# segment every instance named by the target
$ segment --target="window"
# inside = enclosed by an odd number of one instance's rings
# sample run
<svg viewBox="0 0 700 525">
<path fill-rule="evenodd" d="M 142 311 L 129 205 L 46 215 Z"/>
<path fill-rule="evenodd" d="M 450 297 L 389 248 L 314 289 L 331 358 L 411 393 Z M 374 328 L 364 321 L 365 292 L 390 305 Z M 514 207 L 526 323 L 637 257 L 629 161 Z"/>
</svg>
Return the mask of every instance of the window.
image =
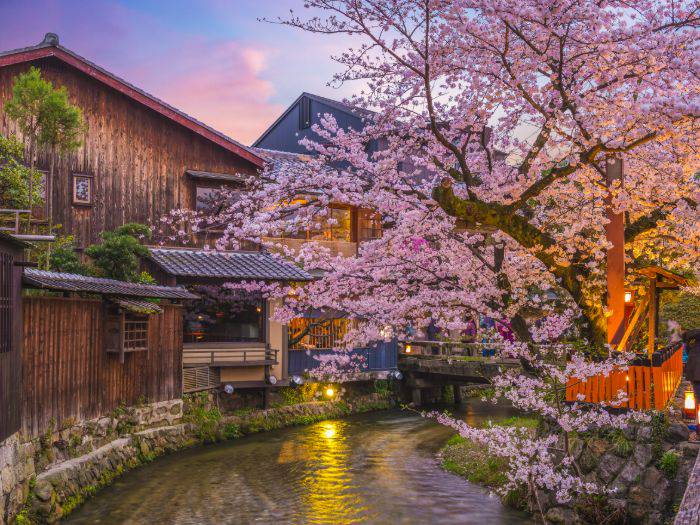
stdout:
<svg viewBox="0 0 700 525">
<path fill-rule="evenodd" d="M 300 102 L 299 107 L 299 129 L 305 129 L 310 128 L 311 124 L 311 101 L 307 97 L 303 97 Z"/>
<path fill-rule="evenodd" d="M 352 222 L 351 215 L 351 210 L 347 208 L 330 208 L 328 215 L 319 219 L 309 231 L 309 240 L 351 241 Z M 318 224 L 318 229 L 314 226 Z"/>
<path fill-rule="evenodd" d="M 13 312 L 12 304 L 14 291 L 13 286 L 13 257 L 8 253 L 0 252 L 0 353 L 10 352 L 12 350 L 13 318 L 12 312 Z"/>
<path fill-rule="evenodd" d="M 223 205 L 225 200 L 228 204 L 232 204 L 240 199 L 241 191 L 228 190 L 223 194 L 220 186 L 214 187 L 210 186 L 198 185 L 195 190 L 195 207 L 196 211 L 211 212 L 217 213 Z"/>
<path fill-rule="evenodd" d="M 148 351 L 148 337 L 149 317 L 147 314 L 121 311 L 117 308 L 112 307 L 107 314 L 105 326 L 106 330 L 105 338 L 106 352 L 115 353 L 119 355 L 119 362 L 124 363 L 126 353 L 144 351 Z"/>
<path fill-rule="evenodd" d="M 381 238 L 382 234 L 382 228 L 381 215 L 370 210 L 359 210 L 358 217 L 359 241 L 370 240 Z"/>
<path fill-rule="evenodd" d="M 93 178 L 91 175 L 77 174 L 73 174 L 73 205 L 88 206 L 93 205 Z"/>
<path fill-rule="evenodd" d="M 308 330 L 308 333 L 301 338 L 301 340 L 290 345 L 290 350 L 324 349 L 337 348 L 341 343 L 347 333 L 350 321 L 342 318 L 334 319 L 304 318 L 298 318 L 290 320 L 289 329 L 290 339 L 295 339 L 304 332 Z"/>
<path fill-rule="evenodd" d="M 239 291 L 223 291 L 217 287 L 198 286 L 193 290 L 202 298 L 189 306 L 185 313 L 184 320 L 184 342 L 188 343 L 227 342 L 264 342 L 264 303 L 262 297 L 258 294 L 252 294 Z"/>
</svg>

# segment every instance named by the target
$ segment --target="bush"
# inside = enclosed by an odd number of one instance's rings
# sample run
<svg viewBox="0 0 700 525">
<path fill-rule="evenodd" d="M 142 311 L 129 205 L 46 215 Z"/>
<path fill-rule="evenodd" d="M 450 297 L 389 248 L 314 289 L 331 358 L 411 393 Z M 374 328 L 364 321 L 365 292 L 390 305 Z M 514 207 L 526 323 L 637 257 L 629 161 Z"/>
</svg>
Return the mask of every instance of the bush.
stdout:
<svg viewBox="0 0 700 525">
<path fill-rule="evenodd" d="M 88 247 L 84 252 L 92 258 L 97 273 L 101 276 L 124 281 L 140 282 L 148 278 L 139 272 L 140 258 L 148 256 L 148 249 L 140 243 L 140 239 L 151 237 L 150 229 L 145 225 L 134 223 L 128 223 L 111 232 L 101 232 L 102 242 Z"/>
<path fill-rule="evenodd" d="M 678 471 L 680 459 L 679 454 L 673 451 L 666 451 L 661 457 L 658 463 L 658 468 L 665 474 L 668 479 L 674 479 Z"/>
</svg>

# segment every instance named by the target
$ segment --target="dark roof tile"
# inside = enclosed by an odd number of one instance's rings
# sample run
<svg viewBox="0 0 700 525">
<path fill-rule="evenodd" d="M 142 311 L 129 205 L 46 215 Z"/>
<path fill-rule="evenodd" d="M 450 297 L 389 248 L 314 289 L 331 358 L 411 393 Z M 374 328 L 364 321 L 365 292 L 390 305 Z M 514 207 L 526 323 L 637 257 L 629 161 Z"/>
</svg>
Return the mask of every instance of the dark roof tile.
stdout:
<svg viewBox="0 0 700 525">
<path fill-rule="evenodd" d="M 158 298 L 171 299 L 197 299 L 198 296 L 180 287 L 174 287 L 134 283 L 110 279 L 86 276 L 77 274 L 48 271 L 26 268 L 23 277 L 25 284 L 38 288 L 70 292 L 78 292 L 93 293 L 114 296 Z"/>
<path fill-rule="evenodd" d="M 231 252 L 177 249 L 154 249 L 150 250 L 150 258 L 167 273 L 174 276 L 212 278 L 238 280 L 307 281 L 314 279 L 310 274 L 293 264 L 269 253 L 255 252 Z"/>
</svg>

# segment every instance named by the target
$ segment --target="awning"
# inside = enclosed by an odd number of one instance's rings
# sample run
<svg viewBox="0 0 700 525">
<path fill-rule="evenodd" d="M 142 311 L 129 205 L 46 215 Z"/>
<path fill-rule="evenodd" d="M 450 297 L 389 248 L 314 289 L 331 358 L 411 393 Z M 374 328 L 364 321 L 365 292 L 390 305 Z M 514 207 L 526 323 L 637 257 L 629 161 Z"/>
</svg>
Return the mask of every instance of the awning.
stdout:
<svg viewBox="0 0 700 525">
<path fill-rule="evenodd" d="M 152 314 L 158 314 L 163 312 L 163 309 L 158 305 L 150 301 L 128 298 L 120 298 L 114 297 L 109 299 L 110 301 L 116 304 L 121 308 L 132 313 L 145 315 Z"/>
</svg>

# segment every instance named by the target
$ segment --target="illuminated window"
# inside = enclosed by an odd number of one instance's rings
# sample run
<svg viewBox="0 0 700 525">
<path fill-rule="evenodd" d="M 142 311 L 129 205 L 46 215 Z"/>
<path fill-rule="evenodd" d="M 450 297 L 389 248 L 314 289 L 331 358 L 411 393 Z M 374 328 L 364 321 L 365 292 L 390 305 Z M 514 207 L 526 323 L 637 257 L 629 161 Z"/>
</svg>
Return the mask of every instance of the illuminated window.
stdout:
<svg viewBox="0 0 700 525">
<path fill-rule="evenodd" d="M 382 228 L 381 215 L 370 210 L 365 210 L 361 209 L 358 213 L 358 221 L 359 239 L 360 241 L 367 240 L 371 240 L 381 238 L 382 234 Z"/>
<path fill-rule="evenodd" d="M 350 321 L 342 318 L 336 319 L 302 318 L 291 319 L 289 326 L 290 338 L 293 340 L 306 331 L 308 331 L 299 341 L 289 346 L 291 350 L 323 349 L 336 348 L 340 345 L 348 330 Z"/>
</svg>

